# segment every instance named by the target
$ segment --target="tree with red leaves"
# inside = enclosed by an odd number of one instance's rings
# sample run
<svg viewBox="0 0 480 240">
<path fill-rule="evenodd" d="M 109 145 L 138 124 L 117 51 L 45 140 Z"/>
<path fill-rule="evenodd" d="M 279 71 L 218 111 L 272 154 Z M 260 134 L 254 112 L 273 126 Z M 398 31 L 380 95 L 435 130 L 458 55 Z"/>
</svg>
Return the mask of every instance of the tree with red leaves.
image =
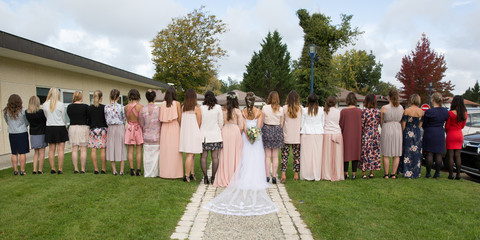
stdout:
<svg viewBox="0 0 480 240">
<path fill-rule="evenodd" d="M 417 44 L 415 51 L 412 51 L 411 54 L 403 57 L 402 62 L 401 70 L 397 73 L 396 77 L 403 85 L 401 92 L 402 97 L 407 98 L 412 94 L 416 93 L 420 95 L 423 103 L 428 103 L 429 95 L 429 84 L 432 83 L 432 92 L 440 92 L 444 97 L 452 95 L 451 91 L 453 91 L 454 87 L 450 81 L 442 81 L 443 78 L 447 69 L 445 60 L 443 54 L 438 54 L 433 50 L 430 49 L 430 42 L 424 33 L 422 34 L 422 38 Z"/>
</svg>

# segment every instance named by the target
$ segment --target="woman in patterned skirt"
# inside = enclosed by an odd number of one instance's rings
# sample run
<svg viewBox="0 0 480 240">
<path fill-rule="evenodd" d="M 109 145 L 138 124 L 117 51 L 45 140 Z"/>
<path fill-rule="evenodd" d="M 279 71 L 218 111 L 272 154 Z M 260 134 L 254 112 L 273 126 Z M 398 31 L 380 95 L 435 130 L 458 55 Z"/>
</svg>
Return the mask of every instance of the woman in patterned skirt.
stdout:
<svg viewBox="0 0 480 240">
<path fill-rule="evenodd" d="M 265 155 L 267 182 L 269 182 L 270 178 L 270 170 L 272 170 L 272 183 L 276 185 L 276 179 L 278 172 L 278 164 L 279 160 L 278 157 L 279 149 L 283 147 L 284 139 L 282 127 L 283 127 L 283 108 L 279 104 L 279 97 L 277 91 L 271 91 L 267 101 L 267 105 L 264 106 L 262 110 L 263 116 L 264 117 L 262 131 L 263 136 L 262 137 L 265 151 Z"/>
<path fill-rule="evenodd" d="M 380 121 L 380 111 L 376 108 L 377 104 L 376 96 L 373 94 L 368 94 L 365 99 L 364 104 L 365 108 L 362 113 L 362 147 L 361 160 L 362 178 L 366 179 L 367 177 L 365 173 L 366 171 L 370 171 L 368 178 L 374 178 L 373 171 L 381 169 L 380 152 L 380 136 L 378 128 Z"/>
<path fill-rule="evenodd" d="M 101 173 L 106 175 L 106 151 L 107 129 L 107 124 L 104 113 L 105 105 L 101 104 L 103 96 L 103 94 L 100 90 L 96 90 L 93 95 L 93 103 L 88 108 L 88 112 L 90 123 L 89 148 L 91 148 L 91 160 L 95 170 L 95 174 L 98 174 L 97 155 L 97 150 L 100 149 Z"/>
</svg>

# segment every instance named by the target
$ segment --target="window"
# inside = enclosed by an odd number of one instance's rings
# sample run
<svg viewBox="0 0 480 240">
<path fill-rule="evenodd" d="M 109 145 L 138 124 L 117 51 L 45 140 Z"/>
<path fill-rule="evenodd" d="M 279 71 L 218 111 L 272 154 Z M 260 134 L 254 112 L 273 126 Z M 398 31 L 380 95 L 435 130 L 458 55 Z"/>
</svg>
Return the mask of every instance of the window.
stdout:
<svg viewBox="0 0 480 240">
<path fill-rule="evenodd" d="M 63 104 L 64 104 L 65 112 L 66 114 L 66 110 L 69 104 L 71 104 L 73 100 L 73 96 L 76 90 L 60 89 L 60 99 Z M 50 88 L 46 87 L 36 87 L 36 93 L 40 100 L 41 104 L 44 104 L 47 98 Z M 70 120 L 67 113 L 66 116 L 66 121 L 68 125 L 70 121 Z"/>
<path fill-rule="evenodd" d="M 120 103 L 124 106 L 126 106 L 128 104 L 128 100 L 127 96 L 123 95 L 121 95 L 120 99 Z"/>
<path fill-rule="evenodd" d="M 93 94 L 95 93 L 91 92 L 89 93 L 90 99 L 90 105 L 94 104 L 93 103 Z"/>
<path fill-rule="evenodd" d="M 48 95 L 48 93 L 50 89 L 48 88 L 41 87 L 37 87 L 36 90 L 36 94 L 39 98 L 40 100 L 40 104 L 43 104 L 45 102 Z"/>
<path fill-rule="evenodd" d="M 466 121 L 470 123 L 469 125 L 472 127 L 480 127 L 480 113 L 473 113 L 468 117 L 470 117 L 470 121 Z"/>
</svg>

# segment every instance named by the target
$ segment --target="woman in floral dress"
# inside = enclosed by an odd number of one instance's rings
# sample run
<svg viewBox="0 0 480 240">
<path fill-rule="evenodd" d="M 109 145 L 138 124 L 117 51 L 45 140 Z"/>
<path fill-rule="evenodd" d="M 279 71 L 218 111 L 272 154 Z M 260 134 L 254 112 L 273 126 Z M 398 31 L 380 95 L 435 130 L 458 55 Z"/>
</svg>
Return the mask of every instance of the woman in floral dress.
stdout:
<svg viewBox="0 0 480 240">
<path fill-rule="evenodd" d="M 361 141 L 362 145 L 361 160 L 362 178 L 365 179 L 368 177 L 364 174 L 367 170 L 370 171 L 368 178 L 374 178 L 373 171 L 381 169 L 380 152 L 380 136 L 378 128 L 380 121 L 380 111 L 376 107 L 377 103 L 375 94 L 368 94 L 365 99 L 365 103 L 364 104 L 365 108 L 362 114 L 362 139 Z"/>
<path fill-rule="evenodd" d="M 422 148 L 422 139 L 420 129 L 422 127 L 423 119 L 424 112 L 419 107 L 421 99 L 418 94 L 412 94 L 409 99 L 409 106 L 405 111 L 401 123 L 403 131 L 403 155 L 402 159 L 403 167 L 402 173 L 405 178 L 416 178 L 420 177 L 421 172 Z"/>
</svg>

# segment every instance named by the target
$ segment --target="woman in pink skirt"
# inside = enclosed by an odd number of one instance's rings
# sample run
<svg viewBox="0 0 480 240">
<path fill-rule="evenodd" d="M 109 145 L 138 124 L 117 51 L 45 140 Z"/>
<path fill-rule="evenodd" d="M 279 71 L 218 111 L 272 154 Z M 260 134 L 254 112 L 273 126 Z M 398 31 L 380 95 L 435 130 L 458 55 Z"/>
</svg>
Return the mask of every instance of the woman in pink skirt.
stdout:
<svg viewBox="0 0 480 240">
<path fill-rule="evenodd" d="M 332 96 L 329 96 L 326 101 L 324 110 L 325 112 L 325 122 L 323 140 L 323 163 L 321 169 L 321 178 L 326 180 L 335 181 L 344 180 L 343 171 L 343 138 L 340 127 L 339 123 L 340 119 L 340 110 L 335 107 L 337 102 L 336 98 Z"/>
<path fill-rule="evenodd" d="M 130 172 L 131 176 L 140 176 L 141 174 L 142 157 L 143 137 L 143 132 L 141 127 L 138 122 L 139 117 L 139 113 L 143 107 L 142 105 L 137 103 L 140 99 L 140 94 L 137 89 L 131 89 L 128 93 L 129 104 L 125 107 L 126 117 L 128 125 L 127 124 L 125 135 L 125 143 L 128 148 L 128 159 L 130 167 Z M 136 149 L 136 157 L 137 169 L 135 173 L 133 158 L 134 146 Z"/>
<path fill-rule="evenodd" d="M 320 181 L 321 177 L 322 155 L 324 125 L 324 114 L 323 107 L 319 107 L 318 98 L 316 94 L 310 93 L 307 100 L 307 105 L 302 111 L 301 145 L 300 162 L 300 179 Z"/>
<path fill-rule="evenodd" d="M 212 183 L 214 187 L 227 187 L 229 183 L 240 163 L 242 148 L 242 138 L 241 134 L 244 124 L 241 111 L 237 108 L 239 106 L 237 93 L 233 92 L 229 92 L 226 97 L 227 101 L 226 107 L 223 110 L 223 120 L 224 124 L 222 131 L 223 148 L 220 152 L 219 164 L 217 172 L 212 179 Z"/>
<path fill-rule="evenodd" d="M 192 180 L 196 181 L 196 178 L 194 174 L 194 155 L 202 153 L 202 135 L 200 130 L 201 120 L 201 112 L 200 108 L 197 104 L 197 100 L 196 93 L 193 89 L 186 90 L 184 103 L 182 107 L 182 115 L 180 131 L 180 138 L 179 151 L 185 153 L 186 153 L 185 168 L 185 174 L 183 178 L 184 181 L 189 182 Z"/>
<path fill-rule="evenodd" d="M 164 100 L 160 107 L 160 120 L 162 124 L 160 135 L 160 149 L 159 172 L 159 176 L 162 178 L 167 178 L 171 179 L 176 178 L 181 178 L 183 175 L 183 160 L 182 153 L 179 152 L 180 132 L 181 110 L 181 104 L 177 101 L 176 102 L 177 96 L 175 88 L 169 87 L 165 94 Z"/>
</svg>

